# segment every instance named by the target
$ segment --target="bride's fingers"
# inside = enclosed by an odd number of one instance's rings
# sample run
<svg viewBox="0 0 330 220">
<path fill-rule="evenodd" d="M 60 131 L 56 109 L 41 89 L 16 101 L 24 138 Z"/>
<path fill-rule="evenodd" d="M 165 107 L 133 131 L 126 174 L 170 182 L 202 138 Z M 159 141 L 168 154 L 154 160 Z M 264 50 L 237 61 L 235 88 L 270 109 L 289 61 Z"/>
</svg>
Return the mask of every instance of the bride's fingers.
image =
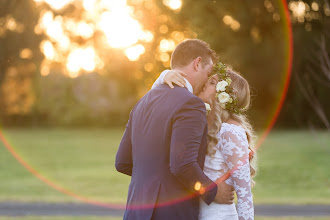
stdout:
<svg viewBox="0 0 330 220">
<path fill-rule="evenodd" d="M 187 74 L 183 75 L 179 72 L 181 74 L 177 74 L 176 76 L 183 80 L 185 80 L 185 78 L 184 78 L 186 75 Z M 183 73 L 183 72 L 182 71 L 182 73 Z"/>
<path fill-rule="evenodd" d="M 174 78 L 180 83 L 180 86 L 185 87 L 186 83 L 185 80 L 179 77 Z"/>
<path fill-rule="evenodd" d="M 172 81 L 174 82 L 172 83 L 174 83 L 179 86 L 182 87 L 184 87 L 184 83 L 183 85 L 182 82 L 176 79 Z"/>
<path fill-rule="evenodd" d="M 169 87 L 173 89 L 174 87 L 172 83 L 174 81 L 168 80 L 163 81 L 167 84 L 168 84 Z"/>
<path fill-rule="evenodd" d="M 168 80 L 166 80 L 167 85 L 168 84 L 171 83 L 172 84 L 173 83 L 181 87 L 185 87 L 185 83 L 184 85 L 183 82 L 179 79 L 180 78 L 174 77 Z"/>
<path fill-rule="evenodd" d="M 188 75 L 182 71 L 178 70 L 176 71 L 179 72 L 181 75 L 182 76 L 184 77 Z"/>
</svg>

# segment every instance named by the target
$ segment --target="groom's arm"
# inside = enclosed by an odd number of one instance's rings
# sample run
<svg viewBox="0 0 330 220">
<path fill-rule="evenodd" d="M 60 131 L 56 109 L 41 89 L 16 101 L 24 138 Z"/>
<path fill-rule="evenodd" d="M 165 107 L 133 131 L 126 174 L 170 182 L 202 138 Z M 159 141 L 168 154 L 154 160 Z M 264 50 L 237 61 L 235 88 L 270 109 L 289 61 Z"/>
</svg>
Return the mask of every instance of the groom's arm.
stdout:
<svg viewBox="0 0 330 220">
<path fill-rule="evenodd" d="M 132 112 L 131 112 L 128 123 L 127 122 L 126 128 L 117 152 L 116 157 L 115 166 L 117 170 L 118 171 L 127 175 L 131 176 L 132 174 L 133 163 L 132 160 L 132 147 L 130 131 L 131 127 L 131 116 Z"/>
<path fill-rule="evenodd" d="M 171 171 L 184 186 L 190 191 L 198 193 L 205 202 L 205 203 L 210 204 L 214 199 L 217 193 L 217 188 L 215 183 L 213 182 L 205 175 L 197 162 L 197 159 L 199 150 L 206 125 L 206 115 L 205 106 L 201 99 L 196 97 L 192 97 L 183 104 L 175 113 L 173 117 L 173 121 L 171 141 L 170 160 L 170 167 Z"/>
</svg>

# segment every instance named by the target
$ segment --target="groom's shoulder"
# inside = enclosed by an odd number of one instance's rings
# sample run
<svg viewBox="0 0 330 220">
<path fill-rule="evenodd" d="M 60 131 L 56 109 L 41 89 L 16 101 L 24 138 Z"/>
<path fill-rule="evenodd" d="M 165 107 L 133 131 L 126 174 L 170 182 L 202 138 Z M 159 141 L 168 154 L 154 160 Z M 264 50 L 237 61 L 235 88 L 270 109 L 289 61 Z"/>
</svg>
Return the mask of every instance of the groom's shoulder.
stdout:
<svg viewBox="0 0 330 220">
<path fill-rule="evenodd" d="M 173 92 L 172 96 L 180 100 L 180 103 L 184 104 L 188 106 L 194 106 L 194 108 L 198 108 L 205 109 L 205 105 L 203 101 L 198 97 L 192 93 L 186 88 L 178 87 L 180 86 L 176 86 L 172 89 L 173 91 Z"/>
<path fill-rule="evenodd" d="M 180 103 L 182 104 L 187 102 L 192 103 L 197 103 L 204 106 L 204 103 L 200 98 L 196 96 L 192 93 L 186 88 L 184 88 L 174 85 L 174 88 L 171 88 L 167 85 L 163 84 L 158 86 L 147 93 L 150 93 L 150 97 L 158 99 L 158 98 L 165 99 L 172 102 L 179 104 Z"/>
</svg>

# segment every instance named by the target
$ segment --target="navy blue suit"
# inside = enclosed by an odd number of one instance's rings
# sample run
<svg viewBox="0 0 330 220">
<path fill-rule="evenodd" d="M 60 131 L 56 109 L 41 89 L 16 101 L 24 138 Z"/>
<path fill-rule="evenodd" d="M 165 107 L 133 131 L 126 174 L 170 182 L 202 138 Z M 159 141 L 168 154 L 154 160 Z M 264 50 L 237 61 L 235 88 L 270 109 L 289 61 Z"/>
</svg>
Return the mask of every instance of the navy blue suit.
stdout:
<svg viewBox="0 0 330 220">
<path fill-rule="evenodd" d="M 126 208 L 124 219 L 144 220 L 151 219 L 177 220 L 182 219 L 197 220 L 199 212 L 199 198 L 201 198 L 208 204 L 213 201 L 217 192 L 217 187 L 203 172 L 207 141 L 207 129 L 206 112 L 204 102 L 184 88 L 176 86 L 172 89 L 166 85 L 160 85 L 148 92 L 133 108 L 116 156 L 116 169 L 120 172 L 132 176 L 129 188 Z M 202 195 L 194 189 L 196 182 L 200 182 L 202 186 L 211 188 Z M 187 195 L 195 195 L 187 198 Z"/>
</svg>

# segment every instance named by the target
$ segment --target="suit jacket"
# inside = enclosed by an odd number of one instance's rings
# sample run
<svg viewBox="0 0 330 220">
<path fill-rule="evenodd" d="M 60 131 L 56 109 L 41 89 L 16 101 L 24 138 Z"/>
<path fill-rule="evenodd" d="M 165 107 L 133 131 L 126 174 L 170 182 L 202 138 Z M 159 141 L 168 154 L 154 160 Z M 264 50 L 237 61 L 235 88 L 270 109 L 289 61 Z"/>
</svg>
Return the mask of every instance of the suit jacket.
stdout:
<svg viewBox="0 0 330 220">
<path fill-rule="evenodd" d="M 128 192 L 127 204 L 124 219 L 144 220 L 149 219 L 187 219 L 191 220 L 198 219 L 200 196 L 208 205 L 213 201 L 217 192 L 217 187 L 203 172 L 207 141 L 207 127 L 206 112 L 204 102 L 186 89 L 176 86 L 172 89 L 166 85 L 160 85 L 150 91 L 142 98 L 138 102 L 132 110 L 116 156 L 116 169 L 120 172 L 131 176 L 131 181 Z"/>
</svg>

